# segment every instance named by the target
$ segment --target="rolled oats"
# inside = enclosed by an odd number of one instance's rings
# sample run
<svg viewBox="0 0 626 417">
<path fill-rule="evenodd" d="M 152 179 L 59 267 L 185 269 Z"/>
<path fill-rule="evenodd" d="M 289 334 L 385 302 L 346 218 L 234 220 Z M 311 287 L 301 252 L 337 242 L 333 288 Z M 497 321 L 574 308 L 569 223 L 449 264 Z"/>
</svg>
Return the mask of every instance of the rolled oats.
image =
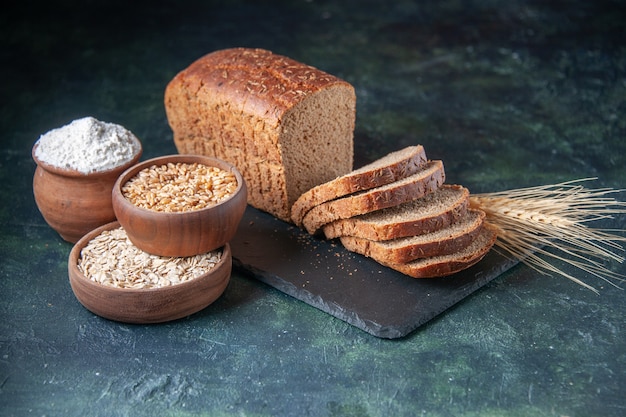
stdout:
<svg viewBox="0 0 626 417">
<path fill-rule="evenodd" d="M 84 274 L 86 278 L 104 285 L 120 288 L 157 288 L 179 284 L 193 279 L 208 272 L 215 267 L 220 260 L 222 255 L 221 249 L 190 257 L 165 257 L 149 254 L 136 247 L 129 239 L 124 229 L 120 227 L 111 230 L 107 230 L 90 240 L 82 250 L 78 262 L 78 269 Z"/>
</svg>

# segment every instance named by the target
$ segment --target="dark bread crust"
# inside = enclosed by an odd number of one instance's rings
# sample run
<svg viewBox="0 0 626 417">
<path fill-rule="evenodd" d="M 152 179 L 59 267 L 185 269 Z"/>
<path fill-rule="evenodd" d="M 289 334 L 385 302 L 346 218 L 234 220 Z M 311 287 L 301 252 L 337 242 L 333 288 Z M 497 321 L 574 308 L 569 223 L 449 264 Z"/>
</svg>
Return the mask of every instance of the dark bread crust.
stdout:
<svg viewBox="0 0 626 417">
<path fill-rule="evenodd" d="M 497 238 L 496 230 L 486 222 L 481 229 L 479 236 L 468 246 L 460 251 L 451 254 L 416 260 L 408 263 L 392 263 L 379 261 L 380 263 L 406 275 L 416 278 L 435 278 L 448 276 L 468 268 L 474 265 L 484 258 L 494 245 Z"/>
<path fill-rule="evenodd" d="M 306 214 L 303 220 L 303 225 L 310 234 L 317 234 L 323 226 L 336 220 L 349 218 L 355 216 L 398 205 L 421 197 L 438 189 L 446 179 L 442 161 L 429 161 L 422 169 L 415 174 L 393 183 L 354 194 L 317 205 Z"/>
<path fill-rule="evenodd" d="M 445 184 L 439 189 L 419 199 L 413 200 L 403 204 L 374 212 L 345 219 L 338 220 L 323 226 L 323 231 L 327 239 L 331 239 L 343 236 L 354 236 L 375 241 L 383 241 L 410 236 L 420 235 L 433 232 L 449 226 L 464 216 L 469 208 L 469 190 L 459 185 L 451 185 Z"/>
<path fill-rule="evenodd" d="M 174 142 L 179 153 L 199 154 L 217 157 L 233 164 L 239 169 L 248 185 L 248 202 L 255 207 L 268 212 L 283 220 L 291 222 L 290 208 L 300 194 L 315 186 L 352 171 L 353 151 L 353 136 L 356 108 L 356 95 L 353 87 L 346 81 L 313 67 L 263 49 L 231 48 L 210 53 L 200 58 L 175 76 L 167 85 L 164 98 L 166 114 L 174 135 Z"/>
<path fill-rule="evenodd" d="M 427 161 L 426 154 L 422 145 L 414 145 L 391 153 L 350 173 L 314 187 L 300 196 L 293 205 L 291 211 L 292 221 L 300 227 L 306 213 L 319 204 L 351 194 L 389 184 L 416 173 Z"/>
<path fill-rule="evenodd" d="M 427 234 L 406 237 L 380 242 L 353 236 L 344 236 L 340 238 L 342 244 L 349 250 L 372 258 L 380 262 L 396 264 L 407 263 L 418 259 L 452 254 L 461 251 L 472 243 L 480 232 L 484 222 L 485 214 L 482 210 L 470 210 L 464 219 L 448 227 Z"/>
</svg>

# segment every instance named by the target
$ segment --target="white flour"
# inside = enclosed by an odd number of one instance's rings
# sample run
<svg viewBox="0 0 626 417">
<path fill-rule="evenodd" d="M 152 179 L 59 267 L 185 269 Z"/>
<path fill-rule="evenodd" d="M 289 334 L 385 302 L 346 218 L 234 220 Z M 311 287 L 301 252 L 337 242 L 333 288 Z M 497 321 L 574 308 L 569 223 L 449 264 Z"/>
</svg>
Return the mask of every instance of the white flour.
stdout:
<svg viewBox="0 0 626 417">
<path fill-rule="evenodd" d="M 47 132 L 38 139 L 34 155 L 41 161 L 60 168 L 76 170 L 82 173 L 89 173 L 105 171 L 119 166 L 133 159 L 141 149 L 140 141 L 128 130 L 117 124 L 102 122 L 92 117 L 85 117 L 74 121 L 67 125 Z"/>
</svg>

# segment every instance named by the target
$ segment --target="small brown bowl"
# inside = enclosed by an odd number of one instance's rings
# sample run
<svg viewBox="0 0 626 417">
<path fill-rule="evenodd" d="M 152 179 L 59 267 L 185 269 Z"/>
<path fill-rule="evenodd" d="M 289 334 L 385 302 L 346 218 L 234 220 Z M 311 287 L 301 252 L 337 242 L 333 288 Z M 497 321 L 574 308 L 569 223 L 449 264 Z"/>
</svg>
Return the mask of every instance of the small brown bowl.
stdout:
<svg viewBox="0 0 626 417">
<path fill-rule="evenodd" d="M 69 255 L 68 270 L 70 285 L 77 299 L 85 308 L 98 315 L 108 319 L 128 323 L 144 324 L 171 321 L 188 316 L 205 308 L 219 298 L 225 290 L 230 280 L 232 265 L 232 256 L 229 244 L 223 245 L 221 261 L 207 273 L 180 284 L 158 288 L 118 288 L 101 284 L 90 280 L 77 268 L 82 249 L 93 239 L 105 230 L 110 230 L 120 226 L 119 222 L 113 222 L 96 229 L 87 234 L 75 244 Z"/>
<path fill-rule="evenodd" d="M 113 207 L 118 220 L 135 246 L 148 253 L 163 256 L 183 257 L 206 253 L 222 246 L 233 238 L 247 205 L 247 189 L 243 178 L 238 170 L 232 165 L 220 159 L 198 155 L 169 155 L 151 159 L 140 163 L 126 170 L 118 179 L 113 188 L 112 197 Z M 122 186 L 140 171 L 154 165 L 160 166 L 167 163 L 197 163 L 219 168 L 234 173 L 238 183 L 236 190 L 229 198 L 213 206 L 196 210 L 181 212 L 161 212 L 140 207 L 134 204 L 123 195 Z"/>
<path fill-rule="evenodd" d="M 116 219 L 113 209 L 111 195 L 113 186 L 121 173 L 138 162 L 141 156 L 141 149 L 132 160 L 117 167 L 109 170 L 86 174 L 78 171 L 57 167 L 43 162 L 35 156 L 37 144 L 32 149 L 32 156 L 37 165 L 33 180 L 33 194 L 39 210 L 47 223 L 66 241 L 74 243 L 87 233 L 97 227 L 111 222 Z"/>
</svg>

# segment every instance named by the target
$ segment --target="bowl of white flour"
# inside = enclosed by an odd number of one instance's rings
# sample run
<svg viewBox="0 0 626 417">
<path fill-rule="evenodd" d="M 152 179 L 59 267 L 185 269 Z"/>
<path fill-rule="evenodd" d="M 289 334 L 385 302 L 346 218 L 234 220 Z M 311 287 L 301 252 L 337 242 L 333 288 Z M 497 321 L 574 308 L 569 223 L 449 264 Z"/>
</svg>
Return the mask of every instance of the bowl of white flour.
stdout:
<svg viewBox="0 0 626 417">
<path fill-rule="evenodd" d="M 36 203 L 46 222 L 61 235 L 64 240 L 74 243 L 91 230 L 115 220 L 111 197 L 113 185 L 121 173 L 139 161 L 142 153 L 142 145 L 138 138 L 131 132 L 118 124 L 103 122 L 91 117 L 85 117 L 41 135 L 32 148 L 32 156 L 37 165 L 33 181 L 33 191 Z"/>
</svg>

